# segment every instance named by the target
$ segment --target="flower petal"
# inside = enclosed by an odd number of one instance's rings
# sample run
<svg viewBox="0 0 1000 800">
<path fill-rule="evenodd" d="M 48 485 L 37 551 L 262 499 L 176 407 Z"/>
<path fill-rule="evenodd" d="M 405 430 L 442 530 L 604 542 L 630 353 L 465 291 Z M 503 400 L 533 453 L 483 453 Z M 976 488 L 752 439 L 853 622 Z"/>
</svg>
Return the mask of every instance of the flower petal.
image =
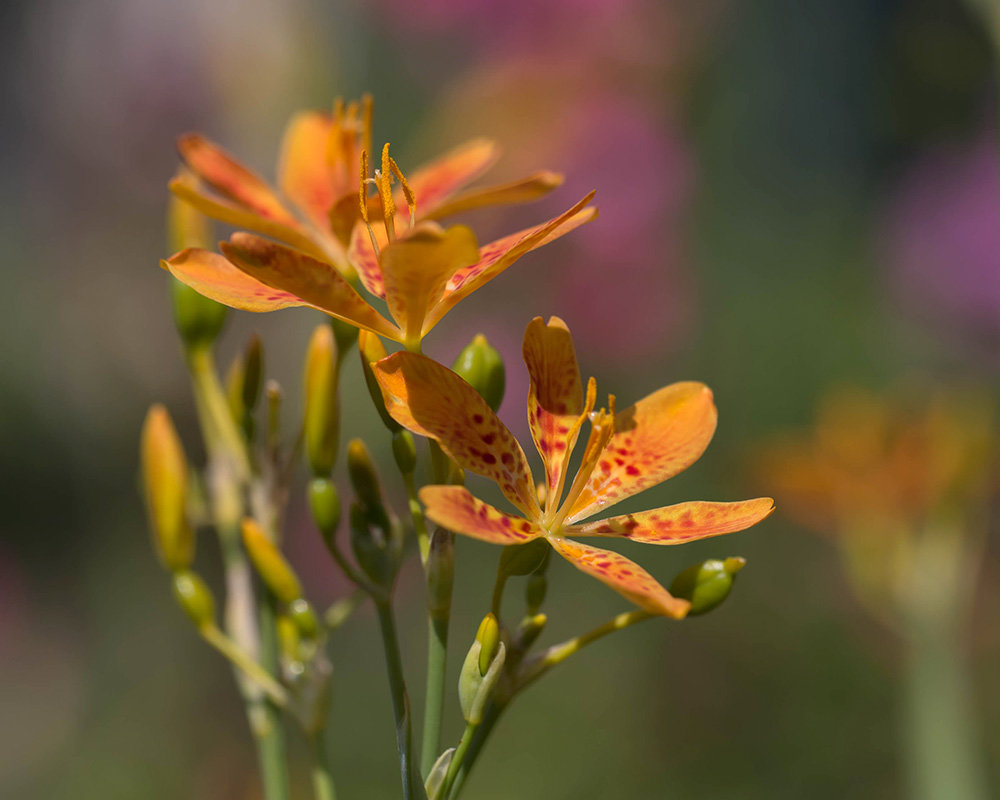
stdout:
<svg viewBox="0 0 1000 800">
<path fill-rule="evenodd" d="M 284 135 L 278 169 L 279 186 L 284 193 L 303 210 L 313 223 L 324 230 L 329 228 L 328 212 L 337 198 L 333 177 L 328 158 L 328 143 L 333 124 L 331 114 L 315 111 L 306 111 L 295 114 L 289 122 Z"/>
<path fill-rule="evenodd" d="M 240 164 L 220 147 L 198 134 L 185 134 L 176 141 L 180 156 L 191 170 L 220 193 L 260 215 L 291 226 L 297 225 L 296 220 L 287 210 L 272 189 L 258 176 Z"/>
<path fill-rule="evenodd" d="M 507 514 L 473 496 L 464 486 L 427 486 L 420 490 L 419 497 L 424 506 L 427 517 L 435 523 L 449 530 L 498 545 L 521 544 L 543 535 L 542 529 L 536 524 L 524 519 Z"/>
<path fill-rule="evenodd" d="M 500 151 L 496 143 L 487 139 L 475 139 L 457 147 L 444 155 L 418 169 L 407 180 L 416 198 L 418 218 L 426 217 L 459 189 L 479 177 L 491 167 L 499 157 Z"/>
<path fill-rule="evenodd" d="M 447 281 L 458 269 L 476 261 L 479 251 L 474 233 L 467 226 L 456 226 L 444 230 L 434 223 L 425 223 L 418 226 L 404 238 L 399 239 L 383 248 L 379 262 L 385 287 L 385 298 L 390 311 L 408 341 L 416 343 L 420 340 L 422 327 L 427 311 L 443 294 Z"/>
<path fill-rule="evenodd" d="M 775 509 L 772 498 L 758 498 L 741 502 L 719 503 L 698 501 L 682 503 L 648 511 L 614 517 L 569 528 L 566 533 L 575 536 L 595 536 L 625 538 L 645 543 L 671 545 L 744 530 L 756 524 L 768 516 Z"/>
<path fill-rule="evenodd" d="M 362 284 L 368 292 L 380 298 L 385 298 L 385 285 L 377 252 L 372 243 L 372 236 L 374 236 L 380 252 L 388 243 L 383 226 L 379 225 L 368 226 L 360 222 L 354 226 L 347 252 L 348 259 L 357 272 Z"/>
<path fill-rule="evenodd" d="M 595 218 L 597 213 L 595 208 L 585 208 L 593 196 L 593 191 L 569 210 L 547 222 L 510 235 L 483 246 L 480 250 L 479 260 L 474 264 L 457 271 L 449 281 L 444 296 L 429 315 L 424 330 L 425 334 L 458 302 L 496 277 L 523 255 L 556 239 Z"/>
<path fill-rule="evenodd" d="M 553 499 L 546 506 L 558 503 L 567 465 L 580 429 L 577 423 L 583 409 L 583 388 L 572 337 L 565 323 L 557 317 L 551 317 L 546 324 L 539 316 L 527 325 L 522 351 L 529 372 L 528 419 L 535 445 L 544 462 L 549 496 Z"/>
<path fill-rule="evenodd" d="M 387 409 L 396 421 L 415 433 L 436 439 L 444 451 L 462 468 L 494 480 L 507 498 L 530 518 L 537 518 L 539 511 L 535 490 L 524 453 L 517 441 L 475 389 L 449 369 L 424 356 L 400 351 L 373 364 L 373 370 L 382 390 Z"/>
<path fill-rule="evenodd" d="M 686 615 L 690 607 L 688 601 L 674 597 L 638 564 L 617 553 L 559 537 L 549 537 L 549 541 L 557 552 L 578 569 L 598 579 L 630 601 L 653 614 L 668 616 L 680 619 Z"/>
<path fill-rule="evenodd" d="M 267 312 L 289 307 L 308 305 L 302 299 L 287 292 L 275 289 L 256 280 L 238 269 L 220 254 L 203 249 L 189 248 L 179 252 L 160 264 L 177 279 L 207 297 L 231 307 L 252 312 Z"/>
<path fill-rule="evenodd" d="M 219 246 L 223 253 L 236 267 L 266 285 L 295 295 L 305 303 L 356 326 L 367 329 L 391 339 L 399 340 L 401 335 L 399 330 L 383 317 L 363 299 L 333 266 L 295 250 L 250 234 L 237 233 Z"/>
<path fill-rule="evenodd" d="M 262 216 L 241 206 L 208 193 L 199 186 L 197 180 L 188 174 L 181 174 L 172 179 L 169 184 L 169 190 L 177 197 L 185 201 L 204 215 L 235 227 L 248 229 L 277 239 L 317 257 L 323 257 L 323 251 L 315 245 L 309 237 L 302 232 L 297 223 L 293 227 Z"/>
<path fill-rule="evenodd" d="M 567 522 L 571 523 L 619 501 L 660 483 L 681 472 L 697 460 L 708 446 L 716 427 L 717 414 L 710 389 L 703 384 L 695 382 L 681 382 L 662 388 L 615 416 L 615 432 L 604 449 L 586 485 L 568 513 Z"/>
<path fill-rule="evenodd" d="M 419 215 L 424 219 L 436 219 L 484 207 L 517 204 L 530 202 L 540 198 L 562 185 L 564 178 L 561 174 L 548 171 L 543 171 L 522 179 L 504 184 L 466 191 L 456 195 L 435 208 L 431 212 Z"/>
</svg>

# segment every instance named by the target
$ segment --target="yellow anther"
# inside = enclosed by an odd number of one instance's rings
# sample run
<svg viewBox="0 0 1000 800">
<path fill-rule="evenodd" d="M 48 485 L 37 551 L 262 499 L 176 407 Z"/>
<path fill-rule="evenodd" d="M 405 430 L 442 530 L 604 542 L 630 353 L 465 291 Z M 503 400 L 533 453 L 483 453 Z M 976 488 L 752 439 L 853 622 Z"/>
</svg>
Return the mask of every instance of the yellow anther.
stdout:
<svg viewBox="0 0 1000 800">
<path fill-rule="evenodd" d="M 415 223 L 416 213 L 416 199 L 412 190 L 395 160 L 389 157 L 389 166 L 393 174 L 399 182 L 409 211 L 409 227 L 413 227 Z"/>
<path fill-rule="evenodd" d="M 363 220 L 367 225 L 369 223 L 367 204 L 368 192 L 367 193 L 368 157 L 368 150 L 362 149 L 360 157 L 360 170 L 359 193 L 360 212 Z"/>
<path fill-rule="evenodd" d="M 392 173 L 390 165 L 389 143 L 385 143 L 382 153 L 382 168 L 376 175 L 376 183 L 382 205 L 383 217 L 387 239 L 392 243 L 395 239 L 394 219 L 396 210 L 391 188 Z"/>
</svg>

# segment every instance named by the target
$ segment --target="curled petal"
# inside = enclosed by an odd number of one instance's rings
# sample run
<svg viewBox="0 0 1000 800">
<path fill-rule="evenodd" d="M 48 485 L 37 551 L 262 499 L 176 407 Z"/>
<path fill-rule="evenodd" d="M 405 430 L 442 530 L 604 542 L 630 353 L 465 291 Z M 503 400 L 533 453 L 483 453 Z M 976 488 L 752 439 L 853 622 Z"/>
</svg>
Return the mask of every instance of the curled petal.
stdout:
<svg viewBox="0 0 1000 800">
<path fill-rule="evenodd" d="M 583 409 L 583 388 L 572 338 L 566 324 L 555 316 L 546 323 L 538 316 L 527 327 L 522 348 L 523 356 L 529 372 L 528 417 L 533 439 L 545 466 L 548 490 L 554 504 L 558 502 L 567 464 L 580 429 L 577 421 Z"/>
<path fill-rule="evenodd" d="M 238 269 L 223 256 L 213 252 L 196 248 L 187 248 L 160 263 L 176 278 L 205 296 L 231 307 L 252 312 L 267 312 L 289 307 L 308 305 L 302 299 L 290 293 L 273 288 L 260 282 Z"/>
<path fill-rule="evenodd" d="M 466 191 L 451 198 L 421 217 L 425 219 L 436 219 L 488 206 L 510 205 L 530 202 L 540 198 L 562 185 L 564 178 L 561 174 L 548 171 L 543 171 L 522 179 L 505 184 Z"/>
<path fill-rule="evenodd" d="M 197 134 L 186 134 L 178 138 L 177 145 L 180 156 L 192 171 L 217 191 L 258 214 L 284 224 L 292 226 L 297 224 L 295 219 L 287 210 L 273 191 L 261 178 L 243 166 L 217 145 Z"/>
<path fill-rule="evenodd" d="M 524 453 L 517 441 L 475 389 L 450 370 L 427 357 L 407 352 L 400 352 L 374 363 L 373 370 L 382 390 L 387 410 L 397 422 L 417 434 L 436 439 L 444 451 L 462 468 L 494 480 L 508 499 L 530 518 L 537 518 L 539 511 L 534 486 Z"/>
<path fill-rule="evenodd" d="M 645 543 L 671 545 L 744 530 L 756 524 L 768 516 L 775 509 L 772 498 L 758 498 L 741 502 L 719 503 L 697 501 L 678 504 L 648 511 L 614 517 L 569 528 L 566 533 L 575 536 L 595 536 L 624 538 Z"/>
<path fill-rule="evenodd" d="M 473 496 L 468 490 L 460 486 L 426 486 L 419 492 L 420 500 L 424 504 L 427 517 L 435 523 L 449 530 L 491 543 L 501 545 L 520 544 L 542 536 L 543 532 L 537 524 L 505 513 Z"/>
<path fill-rule="evenodd" d="M 303 302 L 349 323 L 395 340 L 400 340 L 400 331 L 383 317 L 362 298 L 333 266 L 295 250 L 250 234 L 237 233 L 220 245 L 224 255 L 239 269 L 262 283 L 300 298 Z"/>
<path fill-rule="evenodd" d="M 408 182 L 416 198 L 418 217 L 425 217 L 433 212 L 459 189 L 479 177 L 491 167 L 499 157 L 500 151 L 496 143 L 487 139 L 475 139 L 457 147 L 444 155 L 417 170 L 409 177 Z"/>
<path fill-rule="evenodd" d="M 703 384 L 695 382 L 681 382 L 662 388 L 615 416 L 615 432 L 601 454 L 586 485 L 568 513 L 567 521 L 571 523 L 657 484 L 683 471 L 697 460 L 707 447 L 715 431 L 717 414 L 710 389 Z"/>
<path fill-rule="evenodd" d="M 616 553 L 559 537 L 549 537 L 549 541 L 557 552 L 578 569 L 598 579 L 630 601 L 653 614 L 668 616 L 679 619 L 687 615 L 690 605 L 686 600 L 674 597 L 638 564 Z"/>
<path fill-rule="evenodd" d="M 483 246 L 480 250 L 479 259 L 476 263 L 457 271 L 449 281 L 443 298 L 431 312 L 425 325 L 425 334 L 458 302 L 496 277 L 522 256 L 535 249 L 549 243 L 595 218 L 597 213 L 595 208 L 585 208 L 595 194 L 591 192 L 577 204 L 561 215 L 545 223 L 518 232 Z"/>
<path fill-rule="evenodd" d="M 334 180 L 327 155 L 328 142 L 333 125 L 332 116 L 315 110 L 297 113 L 290 121 L 285 132 L 278 169 L 278 179 L 281 190 L 298 206 L 302 209 L 313 223 L 322 229 L 329 228 L 328 213 L 335 200 L 339 199 L 335 194 Z"/>
</svg>

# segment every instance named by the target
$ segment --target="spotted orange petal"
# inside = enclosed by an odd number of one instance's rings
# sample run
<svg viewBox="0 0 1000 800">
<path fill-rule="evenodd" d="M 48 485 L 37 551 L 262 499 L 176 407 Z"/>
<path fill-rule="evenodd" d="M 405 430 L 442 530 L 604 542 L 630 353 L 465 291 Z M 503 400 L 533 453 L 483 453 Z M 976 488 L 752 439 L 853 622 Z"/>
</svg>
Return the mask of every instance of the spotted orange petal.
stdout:
<svg viewBox="0 0 1000 800">
<path fill-rule="evenodd" d="M 544 171 L 509 183 L 461 192 L 432 209 L 430 213 L 421 214 L 421 218 L 439 219 L 443 217 L 489 206 L 509 205 L 530 202 L 540 198 L 562 185 L 564 179 L 562 175 L 548 171 Z"/>
<path fill-rule="evenodd" d="M 630 601 L 653 614 L 668 616 L 679 619 L 685 617 L 690 607 L 689 601 L 674 597 L 638 564 L 617 553 L 559 537 L 549 537 L 549 541 L 557 552 L 578 569 L 598 579 Z"/>
<path fill-rule="evenodd" d="M 429 358 L 408 352 L 398 352 L 373 364 L 373 370 L 382 390 L 387 410 L 394 419 L 414 433 L 436 439 L 444 451 L 462 468 L 494 480 L 508 499 L 531 519 L 537 518 L 539 511 L 534 486 L 524 453 L 515 438 L 476 390 L 452 371 Z"/>
<path fill-rule="evenodd" d="M 662 388 L 615 416 L 615 432 L 604 449 L 587 483 L 568 513 L 567 521 L 571 523 L 657 484 L 683 471 L 697 460 L 707 447 L 715 431 L 717 414 L 710 388 L 698 382 L 681 382 Z"/>
<path fill-rule="evenodd" d="M 429 315 L 425 328 L 425 334 L 458 302 L 496 277 L 522 256 L 535 249 L 549 243 L 595 218 L 597 213 L 595 208 L 585 208 L 595 194 L 591 192 L 571 209 L 545 223 L 510 235 L 483 246 L 480 250 L 479 259 L 476 263 L 457 271 L 449 281 L 444 296 Z"/>
<path fill-rule="evenodd" d="M 401 339 L 401 332 L 366 302 L 333 266 L 295 250 L 251 234 L 237 233 L 219 246 L 223 253 L 237 268 L 262 283 L 300 298 L 303 302 L 349 323 L 395 340 Z"/>
<path fill-rule="evenodd" d="M 507 514 L 473 496 L 468 490 L 460 486 L 427 486 L 420 490 L 419 497 L 425 508 L 426 516 L 436 524 L 455 532 L 495 544 L 504 545 L 524 543 L 543 535 L 542 529 L 536 524 L 524 519 Z"/>
<path fill-rule="evenodd" d="M 231 307 L 252 312 L 267 312 L 289 307 L 308 305 L 300 298 L 287 292 L 275 289 L 256 280 L 238 269 L 223 256 L 211 251 L 195 248 L 188 248 L 161 262 L 161 266 L 168 270 L 179 280 L 205 296 Z"/>
<path fill-rule="evenodd" d="M 377 252 L 372 242 L 373 235 L 380 251 L 387 246 L 388 241 L 383 225 L 368 226 L 360 223 L 354 226 L 347 252 L 348 259 L 357 272 L 362 284 L 369 293 L 381 298 L 385 299 L 385 285 Z"/>
<path fill-rule="evenodd" d="M 646 543 L 671 545 L 744 530 L 767 517 L 775 509 L 772 498 L 758 498 L 751 500 L 727 503 L 695 501 L 632 514 L 628 514 L 570 527 L 566 532 L 572 536 L 594 536 L 623 538 Z"/>
<path fill-rule="evenodd" d="M 549 496 L 553 496 L 552 503 L 558 503 L 567 464 L 580 429 L 577 423 L 583 409 L 583 387 L 572 338 L 566 324 L 557 317 L 551 317 L 547 324 L 539 316 L 527 325 L 522 351 L 530 379 L 528 398 L 528 417 L 533 439 L 545 466 Z"/>
<path fill-rule="evenodd" d="M 327 155 L 328 142 L 333 125 L 331 114 L 315 111 L 305 111 L 297 114 L 290 120 L 284 135 L 278 169 L 278 179 L 281 190 L 321 229 L 326 229 L 330 226 L 328 213 L 336 199 L 334 180 Z"/>
<path fill-rule="evenodd" d="M 192 171 L 221 194 L 260 215 L 290 226 L 296 226 L 296 220 L 288 211 L 274 192 L 263 180 L 238 162 L 219 146 L 198 134 L 185 134 L 176 141 L 180 156 Z"/>
<path fill-rule="evenodd" d="M 474 262 L 478 256 L 478 245 L 474 233 L 467 226 L 457 226 L 444 230 L 435 223 L 421 223 L 404 238 L 387 245 L 381 252 L 380 265 L 385 288 L 385 298 L 391 314 L 403 331 L 407 341 L 416 343 L 420 341 L 424 320 L 428 310 L 443 294 L 448 279 L 460 268 Z"/>
<path fill-rule="evenodd" d="M 487 139 L 475 139 L 457 147 L 444 155 L 418 169 L 407 180 L 416 198 L 418 218 L 426 217 L 458 190 L 482 175 L 499 159 L 500 151 L 496 143 Z"/>
</svg>

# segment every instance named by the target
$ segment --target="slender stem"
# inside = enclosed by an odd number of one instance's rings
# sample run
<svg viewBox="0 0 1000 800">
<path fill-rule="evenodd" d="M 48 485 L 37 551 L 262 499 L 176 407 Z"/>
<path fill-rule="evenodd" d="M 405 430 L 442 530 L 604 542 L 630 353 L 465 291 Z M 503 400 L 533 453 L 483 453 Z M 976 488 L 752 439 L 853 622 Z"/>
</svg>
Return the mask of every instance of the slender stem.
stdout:
<svg viewBox="0 0 1000 800">
<path fill-rule="evenodd" d="M 409 704 L 394 618 L 390 602 L 381 601 L 376 603 L 384 650 L 396 727 L 396 735 L 404 800 L 426 800 L 426 795 L 412 760 L 412 731 Z"/>
<path fill-rule="evenodd" d="M 484 745 L 501 715 L 507 704 L 494 701 L 488 704 L 481 722 L 476 728 L 462 759 L 459 764 L 451 786 L 451 800 L 457 800 L 461 792 L 469 773 Z M 448 800 L 447 796 L 442 796 L 442 800 Z M 458 757 L 457 751 L 454 757 Z"/>
<path fill-rule="evenodd" d="M 402 474 L 408 497 L 408 505 L 412 522 L 417 539 L 421 562 L 426 567 L 429 554 L 429 536 L 423 510 L 418 497 L 413 472 Z"/>
<path fill-rule="evenodd" d="M 468 723 L 463 733 L 452 759 L 438 795 L 438 800 L 448 800 L 451 789 L 477 730 L 479 724 Z"/>
<path fill-rule="evenodd" d="M 442 617 L 431 614 L 428 619 L 427 675 L 421 757 L 421 773 L 426 779 L 438 756 L 441 742 L 441 729 L 445 698 L 447 647 L 449 621 L 447 616 Z"/>
<path fill-rule="evenodd" d="M 285 707 L 288 703 L 288 696 L 286 690 L 265 670 L 244 651 L 230 638 L 214 625 L 210 625 L 198 630 L 204 640 L 224 656 L 262 690 L 278 706 Z"/>
<path fill-rule="evenodd" d="M 508 573 L 498 569 L 498 571 L 494 586 L 491 603 L 491 611 L 499 620 L 501 609 L 503 595 L 507 581 L 509 577 Z"/>
<path fill-rule="evenodd" d="M 261 762 L 262 779 L 264 784 L 266 800 L 285 800 L 289 797 L 288 776 L 286 757 L 285 732 L 279 708 L 272 702 L 265 702 L 264 713 L 268 728 L 258 736 L 258 746 Z M 265 591 L 260 593 L 258 605 L 258 617 L 260 629 L 260 665 L 272 675 L 277 674 L 279 668 L 278 659 L 278 643 L 276 623 L 276 604 L 270 593 Z"/>
<path fill-rule="evenodd" d="M 323 734 L 320 732 L 310 738 L 310 745 L 312 756 L 312 765 L 311 774 L 315 800 L 336 800 L 336 794 Z"/>
</svg>

